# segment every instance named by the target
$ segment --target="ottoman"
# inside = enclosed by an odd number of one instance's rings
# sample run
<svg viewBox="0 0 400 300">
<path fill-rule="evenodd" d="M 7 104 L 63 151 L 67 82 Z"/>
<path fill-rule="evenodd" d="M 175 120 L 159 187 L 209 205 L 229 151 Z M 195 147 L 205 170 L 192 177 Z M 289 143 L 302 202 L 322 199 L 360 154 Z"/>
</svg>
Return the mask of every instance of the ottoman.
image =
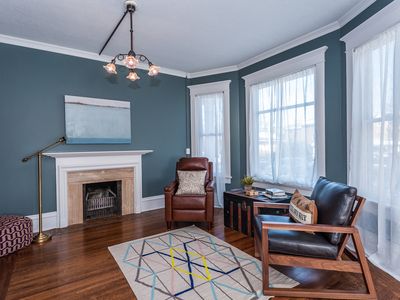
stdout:
<svg viewBox="0 0 400 300">
<path fill-rule="evenodd" d="M 0 257 L 7 255 L 25 247 L 31 244 L 33 238 L 32 221 L 31 219 L 23 216 L 0 216 Z"/>
</svg>

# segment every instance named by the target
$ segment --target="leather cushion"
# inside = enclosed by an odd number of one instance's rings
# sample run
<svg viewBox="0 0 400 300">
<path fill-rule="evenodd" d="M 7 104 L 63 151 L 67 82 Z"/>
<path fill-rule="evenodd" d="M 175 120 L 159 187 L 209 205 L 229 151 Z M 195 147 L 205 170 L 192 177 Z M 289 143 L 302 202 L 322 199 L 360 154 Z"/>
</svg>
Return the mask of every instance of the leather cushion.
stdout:
<svg viewBox="0 0 400 300">
<path fill-rule="evenodd" d="M 200 170 L 208 170 L 208 160 L 207 158 L 199 157 L 192 157 L 190 158 L 182 158 L 178 161 L 177 166 L 177 170 L 191 171 Z"/>
<path fill-rule="evenodd" d="M 331 244 L 323 234 L 315 233 L 317 234 L 310 234 L 298 231 L 280 230 L 268 230 L 269 244 L 269 251 L 272 252 L 284 254 L 320 258 L 336 258 L 338 251 L 338 246 Z M 255 217 L 254 223 L 255 231 L 261 239 L 262 222 L 273 222 L 294 223 L 290 218 L 286 216 L 266 215 L 259 215 Z"/>
<path fill-rule="evenodd" d="M 184 221 L 197 222 L 201 222 L 206 220 L 206 211 L 204 210 L 173 210 L 172 214 L 173 216 L 173 220 L 176 221 Z"/>
<path fill-rule="evenodd" d="M 172 207 L 173 209 L 184 210 L 202 210 L 206 209 L 206 197 L 203 195 L 174 195 L 172 201 Z"/>
<path fill-rule="evenodd" d="M 324 177 L 320 177 L 315 186 L 311 195 L 311 199 L 315 200 L 318 210 L 318 224 L 326 224 L 338 226 L 344 226 L 348 224 L 352 209 L 354 205 L 357 189 L 342 183 L 333 182 Z M 338 233 L 326 233 L 325 235 L 333 245 L 337 245 L 340 243 L 342 235 Z"/>
</svg>

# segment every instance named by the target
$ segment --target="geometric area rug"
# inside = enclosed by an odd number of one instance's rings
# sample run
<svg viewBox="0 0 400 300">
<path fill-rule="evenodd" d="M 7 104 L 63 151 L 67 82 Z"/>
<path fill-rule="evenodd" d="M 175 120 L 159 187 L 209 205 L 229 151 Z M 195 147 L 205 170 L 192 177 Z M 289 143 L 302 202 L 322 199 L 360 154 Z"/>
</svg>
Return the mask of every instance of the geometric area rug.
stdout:
<svg viewBox="0 0 400 300">
<path fill-rule="evenodd" d="M 262 275 L 261 262 L 233 246 L 194 226 L 174 230 L 148 237 L 127 242 L 109 247 L 110 251 L 124 275 L 138 300 L 147 299 L 155 300 L 174 299 L 204 300 L 209 299 L 270 299 L 262 295 Z M 270 267 L 270 278 L 271 286 L 293 288 L 299 283 Z"/>
</svg>

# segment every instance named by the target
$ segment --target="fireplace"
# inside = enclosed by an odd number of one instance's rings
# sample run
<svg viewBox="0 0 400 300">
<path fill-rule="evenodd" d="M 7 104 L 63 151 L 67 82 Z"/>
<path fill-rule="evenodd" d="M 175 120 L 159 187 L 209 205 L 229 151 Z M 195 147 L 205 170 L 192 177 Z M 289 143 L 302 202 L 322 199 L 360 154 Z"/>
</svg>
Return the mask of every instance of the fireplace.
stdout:
<svg viewBox="0 0 400 300">
<path fill-rule="evenodd" d="M 63 152 L 45 153 L 46 156 L 54 157 L 56 160 L 56 179 L 57 201 L 57 227 L 61 228 L 76 224 L 80 224 L 84 222 L 83 210 L 83 185 L 86 184 L 100 182 L 121 181 L 121 215 L 136 213 L 140 213 L 142 210 L 141 206 L 142 198 L 142 155 L 153 152 L 152 150 L 131 150 L 129 151 L 104 151 L 82 152 Z"/>
<path fill-rule="evenodd" d="M 130 214 L 134 212 L 134 168 L 117 168 L 113 169 L 103 169 L 69 172 L 67 176 L 68 202 L 68 225 L 79 224 L 91 219 L 109 216 Z"/>
<path fill-rule="evenodd" d="M 83 184 L 83 220 L 85 221 L 93 219 L 121 215 L 122 213 L 122 189 L 121 191 L 122 180 L 116 181 L 100 182 Z"/>
</svg>

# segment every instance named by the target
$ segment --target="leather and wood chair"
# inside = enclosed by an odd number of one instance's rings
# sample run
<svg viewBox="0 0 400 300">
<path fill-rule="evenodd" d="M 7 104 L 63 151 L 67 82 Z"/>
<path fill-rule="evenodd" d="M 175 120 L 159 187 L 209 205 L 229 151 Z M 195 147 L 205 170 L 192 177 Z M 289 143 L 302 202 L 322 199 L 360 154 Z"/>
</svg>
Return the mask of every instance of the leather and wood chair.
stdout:
<svg viewBox="0 0 400 300">
<path fill-rule="evenodd" d="M 304 297 L 338 299 L 376 299 L 376 292 L 358 230 L 355 226 L 357 219 L 366 199 L 358 196 L 355 188 L 339 183 L 332 182 L 321 176 L 315 186 L 311 197 L 316 203 L 318 210 L 318 224 L 310 225 L 295 223 L 287 216 L 260 215 L 261 208 L 283 208 L 288 209 L 289 204 L 261 203 L 263 202 L 254 203 L 254 235 L 256 256 L 262 258 L 263 278 L 263 291 L 265 295 L 291 297 Z M 307 289 L 295 288 L 291 289 L 279 288 L 270 288 L 269 283 L 269 265 L 278 265 L 336 271 L 358 273 L 362 274 L 366 287 L 366 292 L 358 291 L 323 289 Z M 356 260 L 342 260 L 342 256 L 349 238 L 353 241 L 357 256 Z"/>
<path fill-rule="evenodd" d="M 167 224 L 167 228 L 171 229 L 172 222 L 176 221 L 199 222 L 208 222 L 208 228 L 211 229 L 213 223 L 214 213 L 214 192 L 213 169 L 213 163 L 209 162 L 207 158 L 199 157 L 192 158 L 181 158 L 176 165 L 176 170 L 189 171 L 201 171 L 206 170 L 205 183 L 204 182 L 205 195 L 175 195 L 179 184 L 179 179 L 176 171 L 176 179 L 170 184 L 164 188 L 165 202 L 165 217 Z"/>
</svg>

